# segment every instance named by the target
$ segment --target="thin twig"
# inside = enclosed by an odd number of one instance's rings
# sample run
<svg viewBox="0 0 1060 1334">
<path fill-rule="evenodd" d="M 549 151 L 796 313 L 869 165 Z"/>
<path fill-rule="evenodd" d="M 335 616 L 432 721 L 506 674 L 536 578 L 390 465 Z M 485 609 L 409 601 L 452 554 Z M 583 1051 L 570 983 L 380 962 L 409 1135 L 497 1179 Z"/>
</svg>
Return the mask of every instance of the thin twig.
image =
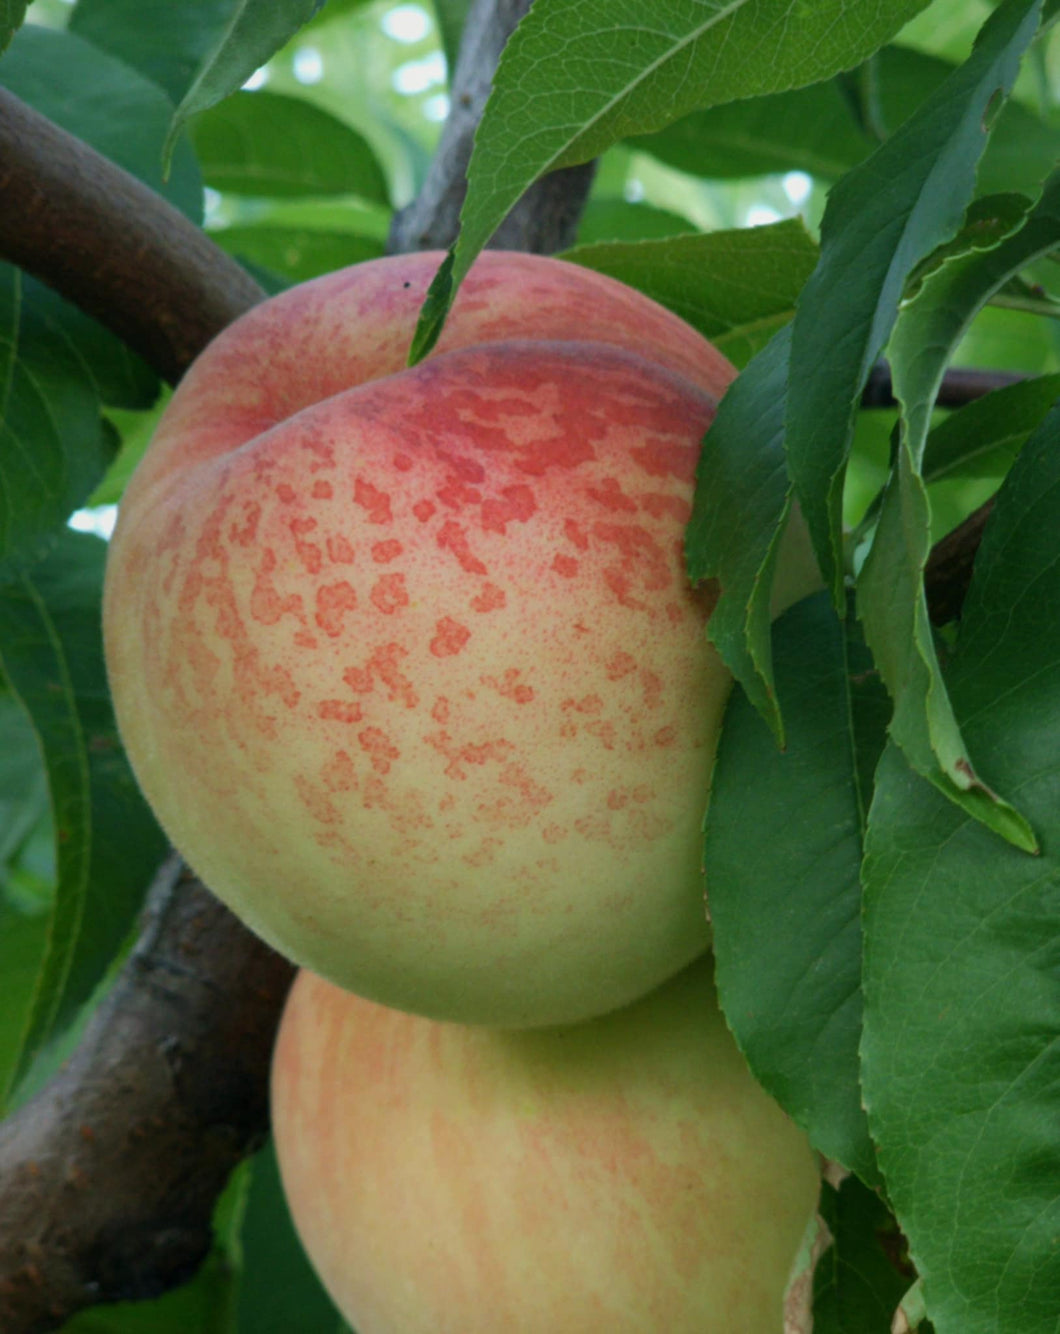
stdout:
<svg viewBox="0 0 1060 1334">
<path fill-rule="evenodd" d="M 388 245 L 392 253 L 447 247 L 455 240 L 467 186 L 466 176 L 474 139 L 491 86 L 496 66 L 508 38 L 530 8 L 532 0 L 472 0 L 450 94 L 451 111 L 418 198 L 394 217 Z M 578 222 L 593 179 L 595 164 L 588 163 L 550 173 L 533 184 L 515 205 L 490 241 L 491 247 L 550 254 L 569 247 L 574 241 Z"/>
</svg>

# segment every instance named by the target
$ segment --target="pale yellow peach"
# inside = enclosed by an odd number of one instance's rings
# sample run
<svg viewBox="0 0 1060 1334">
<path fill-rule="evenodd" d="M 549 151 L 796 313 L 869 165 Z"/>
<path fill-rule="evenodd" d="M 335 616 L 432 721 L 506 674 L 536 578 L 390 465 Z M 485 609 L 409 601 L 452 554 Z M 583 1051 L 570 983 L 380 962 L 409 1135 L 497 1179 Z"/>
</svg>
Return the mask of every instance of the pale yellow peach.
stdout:
<svg viewBox="0 0 1060 1334">
<path fill-rule="evenodd" d="M 352 996 L 308 973 L 299 974 L 282 1023 L 273 1069 L 274 1134 L 287 1198 L 307 1253 L 343 1315 L 360 1334 L 766 1334 L 781 1334 L 785 1286 L 815 1213 L 819 1171 L 806 1139 L 751 1078 L 717 1007 L 708 957 L 631 1007 L 573 1028 L 505 1032 L 439 1023 L 392 1011 Z"/>
</svg>

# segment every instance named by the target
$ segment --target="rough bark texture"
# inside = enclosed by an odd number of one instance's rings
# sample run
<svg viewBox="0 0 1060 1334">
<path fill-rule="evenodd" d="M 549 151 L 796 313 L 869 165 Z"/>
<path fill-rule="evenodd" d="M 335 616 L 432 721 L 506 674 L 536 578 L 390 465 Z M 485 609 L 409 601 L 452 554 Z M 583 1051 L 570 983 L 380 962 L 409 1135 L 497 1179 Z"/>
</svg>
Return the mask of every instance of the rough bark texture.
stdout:
<svg viewBox="0 0 1060 1334">
<path fill-rule="evenodd" d="M 148 188 L 6 91 L 0 88 L 0 255 L 40 278 L 113 331 L 144 357 L 166 379 L 174 383 L 208 340 L 265 294 L 249 274 L 174 208 Z"/>
<path fill-rule="evenodd" d="M 394 253 L 448 247 L 457 236 L 474 136 L 488 97 L 497 63 L 509 36 L 530 7 L 531 0 L 474 0 L 469 11 L 452 85 L 450 113 L 423 186 L 416 200 L 396 215 L 391 228 L 388 248 Z M 490 240 L 490 247 L 550 254 L 573 245 L 578 221 L 593 179 L 594 164 L 588 163 L 548 174 L 529 188 Z"/>
<path fill-rule="evenodd" d="M 41 1093 L 0 1125 L 0 1330 L 12 1334 L 52 1330 L 78 1310 L 93 1303 L 151 1297 L 187 1279 L 210 1251 L 212 1208 L 234 1165 L 260 1145 L 268 1128 L 268 1067 L 275 1029 L 294 970 L 247 932 L 175 857 L 162 870 L 149 896 L 141 937 L 121 976 L 93 1016 L 74 1054 Z"/>
</svg>

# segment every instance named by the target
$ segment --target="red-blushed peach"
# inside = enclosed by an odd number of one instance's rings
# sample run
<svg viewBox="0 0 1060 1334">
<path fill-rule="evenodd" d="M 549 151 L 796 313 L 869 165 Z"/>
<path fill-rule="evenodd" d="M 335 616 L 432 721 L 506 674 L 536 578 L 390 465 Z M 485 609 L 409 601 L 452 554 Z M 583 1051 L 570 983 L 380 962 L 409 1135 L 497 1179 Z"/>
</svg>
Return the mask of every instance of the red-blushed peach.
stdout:
<svg viewBox="0 0 1060 1334">
<path fill-rule="evenodd" d="M 276 949 L 336 982 L 382 1003 L 444 1019 L 514 1026 L 576 1021 L 627 1003 L 678 971 L 707 947 L 699 834 L 729 677 L 704 635 L 713 592 L 688 590 L 680 553 L 700 441 L 733 369 L 701 336 L 661 307 L 608 278 L 555 259 L 489 252 L 472 268 L 434 355 L 411 370 L 403 364 L 420 304 L 440 256 L 422 254 L 367 263 L 295 288 L 248 313 L 207 348 L 178 388 L 124 499 L 108 565 L 104 611 L 107 660 L 119 725 L 140 784 L 171 838 L 210 887 Z"/>
<path fill-rule="evenodd" d="M 816 1214 L 818 1167 L 807 1140 L 752 1079 L 716 1004 L 709 956 L 625 1010 L 570 1028 L 509 1032 L 439 1023 L 376 1006 L 303 971 L 296 980 L 281 1026 L 271 1077 L 274 1134 L 287 1200 L 307 1253 L 344 1317 L 363 1334 L 782 1334 L 784 1291 Z"/>
</svg>

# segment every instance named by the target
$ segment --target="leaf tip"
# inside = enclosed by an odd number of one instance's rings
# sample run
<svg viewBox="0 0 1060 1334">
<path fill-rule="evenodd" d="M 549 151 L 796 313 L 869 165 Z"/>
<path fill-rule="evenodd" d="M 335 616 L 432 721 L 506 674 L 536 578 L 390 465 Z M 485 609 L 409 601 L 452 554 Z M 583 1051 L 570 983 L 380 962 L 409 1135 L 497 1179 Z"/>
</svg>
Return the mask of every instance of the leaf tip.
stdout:
<svg viewBox="0 0 1060 1334">
<path fill-rule="evenodd" d="M 456 250 L 450 249 L 431 282 L 419 318 L 409 351 L 407 365 L 413 367 L 427 356 L 434 347 L 442 331 L 452 301 L 453 289 L 453 272 Z"/>
</svg>

